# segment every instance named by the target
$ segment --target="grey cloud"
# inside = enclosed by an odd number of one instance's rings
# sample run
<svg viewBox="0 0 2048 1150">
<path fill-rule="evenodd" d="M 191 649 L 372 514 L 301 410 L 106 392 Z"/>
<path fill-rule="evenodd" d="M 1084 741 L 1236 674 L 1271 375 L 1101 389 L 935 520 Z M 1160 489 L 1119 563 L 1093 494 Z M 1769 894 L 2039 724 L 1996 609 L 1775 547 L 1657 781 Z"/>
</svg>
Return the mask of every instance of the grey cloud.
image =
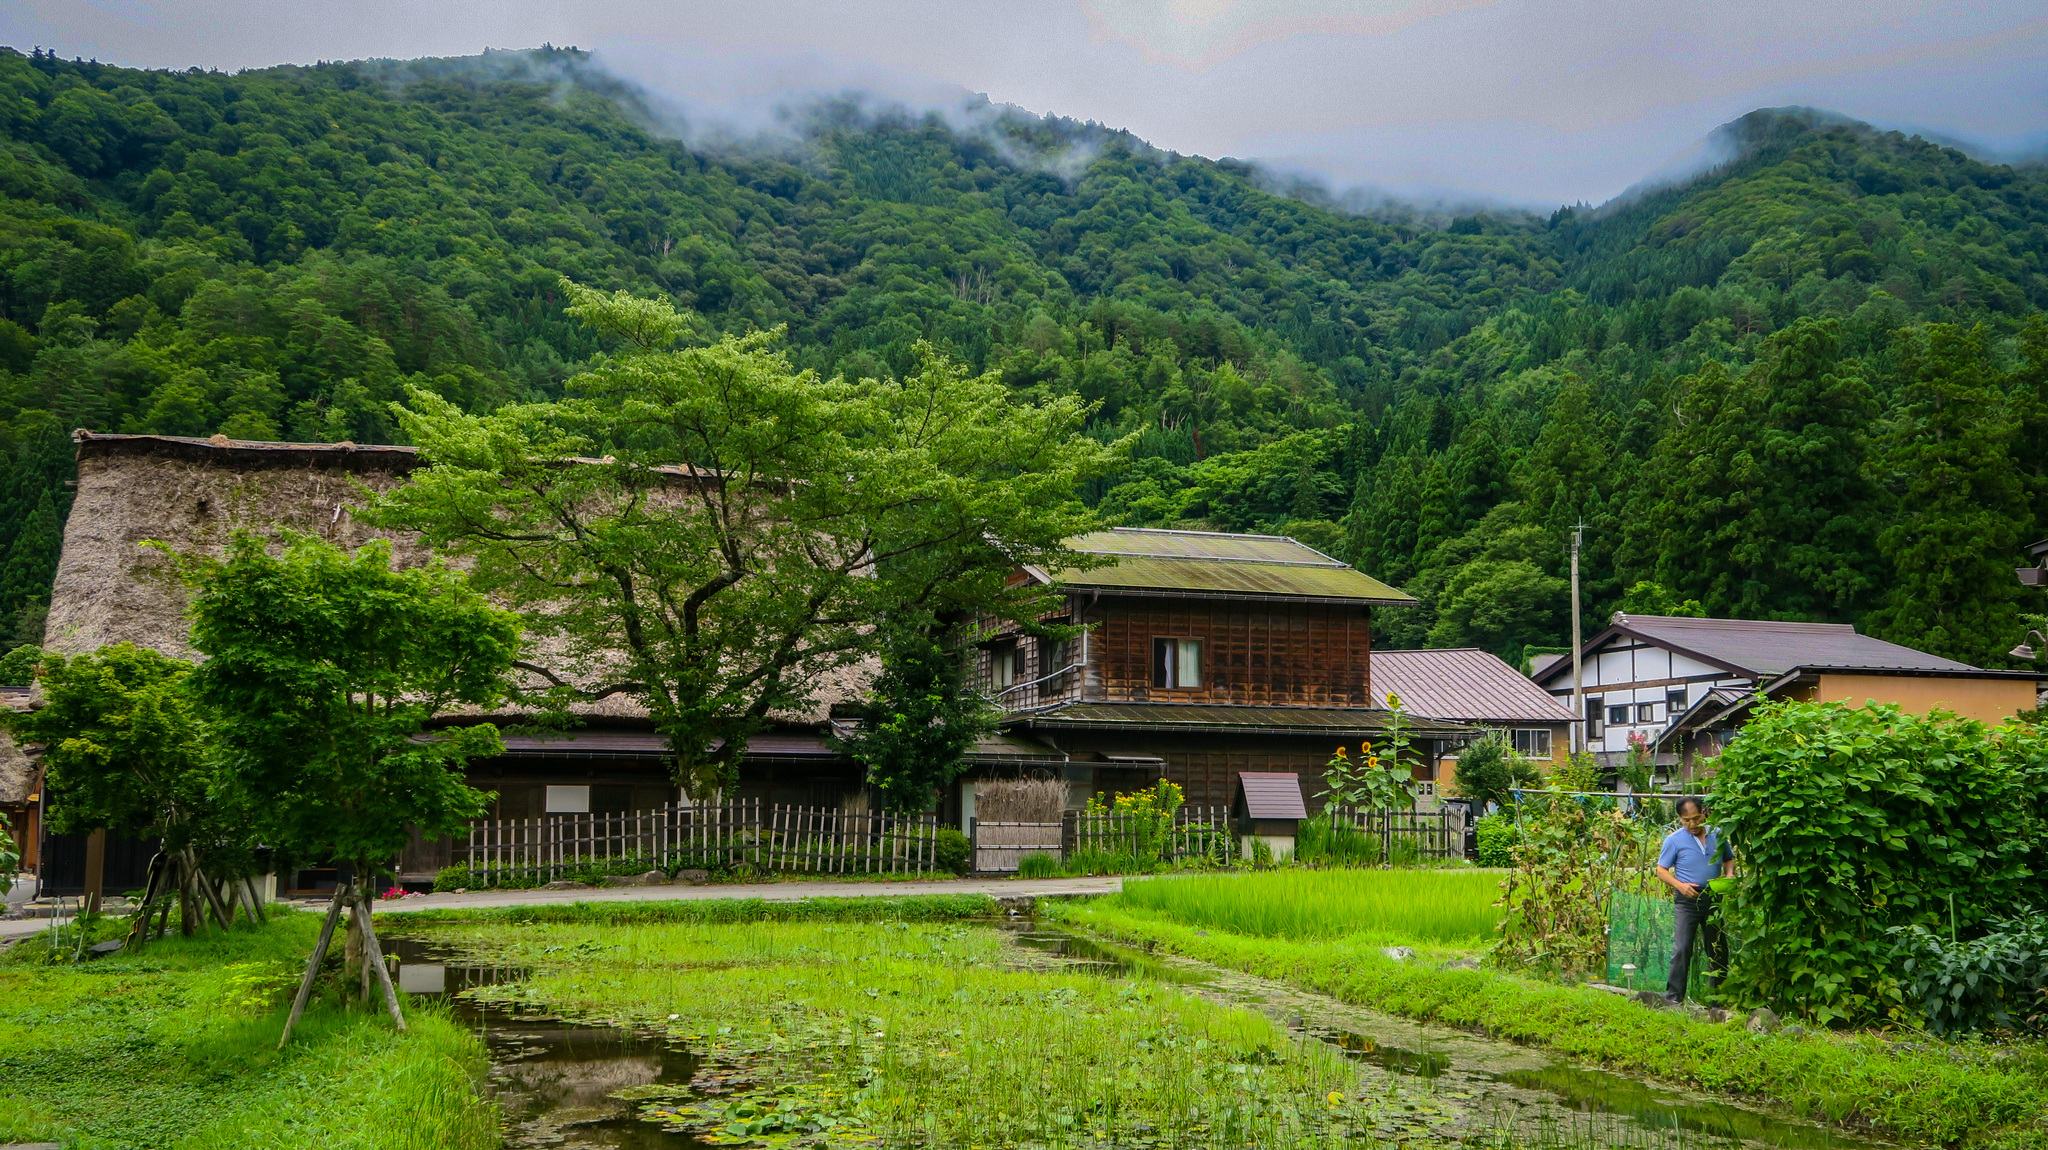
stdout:
<svg viewBox="0 0 2048 1150">
<path fill-rule="evenodd" d="M 1695 151 L 1715 126 L 1757 107 L 1802 104 L 1968 142 L 1985 153 L 2024 154 L 2048 141 L 2048 20 L 2037 0 L 1930 3 L 1744 0 L 1080 0 L 1032 5 L 893 0 L 858 6 L 803 0 L 760 0 L 744 5 L 634 0 L 487 3 L 459 0 L 428 6 L 384 0 L 284 6 L 247 0 L 18 0 L 0 12 L 0 40 L 134 65 L 244 67 L 319 59 L 473 53 L 488 45 L 578 44 L 654 91 L 690 131 L 737 136 L 773 131 L 804 101 L 858 90 L 873 100 L 974 116 L 965 94 L 1127 129 L 1164 149 L 1254 159 L 1331 185 L 1458 202 L 1479 198 L 1539 207 L 1604 199 Z"/>
</svg>

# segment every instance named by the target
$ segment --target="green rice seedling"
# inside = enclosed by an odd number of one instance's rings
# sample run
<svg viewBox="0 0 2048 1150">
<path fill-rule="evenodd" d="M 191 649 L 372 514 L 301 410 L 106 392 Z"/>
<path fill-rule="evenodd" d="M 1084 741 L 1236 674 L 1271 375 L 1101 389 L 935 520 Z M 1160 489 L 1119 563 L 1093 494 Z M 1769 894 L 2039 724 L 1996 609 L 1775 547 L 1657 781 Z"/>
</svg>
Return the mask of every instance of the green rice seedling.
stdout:
<svg viewBox="0 0 2048 1150">
<path fill-rule="evenodd" d="M 1298 826 L 1295 857 L 1298 862 L 1328 866 L 1365 866 L 1377 864 L 1380 860 L 1381 846 L 1379 838 L 1362 831 L 1325 813 L 1303 821 Z"/>
<path fill-rule="evenodd" d="M 1190 925 L 1245 935 L 1296 939 L 1335 938 L 1364 932 L 1414 942 L 1475 945 L 1492 934 L 1497 916 L 1492 904 L 1498 896 L 1497 876 L 1459 870 L 1282 870 L 1256 873 L 1209 875 L 1126 883 L 1122 893 L 1110 898 L 1111 904 Z"/>
<path fill-rule="evenodd" d="M 1053 856 L 1043 852 L 1033 852 L 1022 857 L 1019 861 L 1017 876 L 1027 879 L 1040 879 L 1056 877 L 1061 873 L 1061 863 Z"/>
</svg>

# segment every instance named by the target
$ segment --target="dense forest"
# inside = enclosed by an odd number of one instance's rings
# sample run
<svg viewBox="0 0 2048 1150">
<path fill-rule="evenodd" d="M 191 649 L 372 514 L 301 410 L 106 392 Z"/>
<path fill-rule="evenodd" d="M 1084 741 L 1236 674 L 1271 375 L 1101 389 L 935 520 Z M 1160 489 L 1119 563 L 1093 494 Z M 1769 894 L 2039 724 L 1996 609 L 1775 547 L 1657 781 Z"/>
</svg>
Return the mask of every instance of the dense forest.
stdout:
<svg viewBox="0 0 2048 1150">
<path fill-rule="evenodd" d="M 2029 605 L 2011 572 L 2048 517 L 2048 172 L 1981 163 L 1954 149 L 1805 110 L 1758 111 L 1723 128 L 1731 160 L 1686 182 L 1597 208 L 1428 218 L 1346 215 L 1274 190 L 1254 167 L 1174 155 L 1107 128 L 989 108 L 965 119 L 820 105 L 777 147 L 693 149 L 640 96 L 571 49 L 224 73 L 141 71 L 0 50 L 0 641 L 36 641 L 67 505 L 71 429 L 374 442 L 395 437 L 387 406 L 411 382 L 475 409 L 552 393 L 599 348 L 562 316 L 556 277 L 668 296 L 692 311 L 705 334 L 782 325 L 794 359 L 824 373 L 902 372 L 925 339 L 1024 392 L 1077 393 L 1099 403 L 1095 433 L 1133 442 L 1127 472 L 1090 493 L 1118 521 L 1292 534 L 1417 594 L 1421 607 L 1383 613 L 1384 643 L 1482 646 L 1512 658 L 1565 638 L 1568 528 L 1583 523 L 1589 618 L 1620 608 L 1855 622 L 1869 632 L 1974 662 L 2004 666 Z"/>
</svg>

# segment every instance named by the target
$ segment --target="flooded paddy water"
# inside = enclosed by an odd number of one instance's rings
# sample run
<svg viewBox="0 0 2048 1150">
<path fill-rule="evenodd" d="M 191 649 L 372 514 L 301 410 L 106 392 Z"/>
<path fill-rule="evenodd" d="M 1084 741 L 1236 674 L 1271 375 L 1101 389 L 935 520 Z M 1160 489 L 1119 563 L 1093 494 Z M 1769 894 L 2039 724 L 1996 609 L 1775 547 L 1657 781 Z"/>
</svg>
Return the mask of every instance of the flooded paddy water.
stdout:
<svg viewBox="0 0 2048 1150">
<path fill-rule="evenodd" d="M 1302 1042 L 1326 1043 L 1353 1061 L 1360 1075 L 1359 1091 L 1380 1099 L 1374 1135 L 1387 1145 L 1498 1144 L 1505 1133 L 1527 1145 L 1571 1148 L 1739 1146 L 1793 1150 L 1875 1150 L 1882 1142 L 1551 1057 L 1540 1051 L 1371 1011 L 1287 985 L 1184 959 L 1128 950 L 1022 918 L 1005 923 L 1018 968 L 1165 982 L 1220 1005 L 1257 1009 Z M 399 938 L 391 944 L 400 961 L 399 984 L 406 993 L 446 998 L 457 1019 L 480 1034 L 490 1050 L 492 1089 L 505 1112 L 507 1146 L 592 1150 L 650 1150 L 719 1145 L 643 1117 L 643 1100 L 739 1095 L 769 1086 L 707 1063 L 668 1035 L 569 1021 L 526 1006 L 477 1002 L 463 990 L 522 980 L 525 969 L 489 965 L 435 940 Z"/>
</svg>

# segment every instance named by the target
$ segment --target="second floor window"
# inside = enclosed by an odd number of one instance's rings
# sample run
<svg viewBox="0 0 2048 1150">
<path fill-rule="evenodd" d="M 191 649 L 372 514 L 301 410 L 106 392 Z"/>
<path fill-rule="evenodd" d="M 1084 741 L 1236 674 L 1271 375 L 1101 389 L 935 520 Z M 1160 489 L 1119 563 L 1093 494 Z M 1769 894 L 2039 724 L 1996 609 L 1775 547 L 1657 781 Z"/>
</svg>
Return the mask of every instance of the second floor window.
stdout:
<svg viewBox="0 0 2048 1150">
<path fill-rule="evenodd" d="M 1202 644 L 1200 640 L 1188 639 L 1154 638 L 1152 685 L 1156 688 L 1198 688 L 1202 686 Z"/>
<path fill-rule="evenodd" d="M 1024 678 L 1024 651 L 1018 642 L 1012 640 L 993 645 L 989 650 L 992 683 L 995 690 L 1000 691 L 1010 688 Z"/>
</svg>

